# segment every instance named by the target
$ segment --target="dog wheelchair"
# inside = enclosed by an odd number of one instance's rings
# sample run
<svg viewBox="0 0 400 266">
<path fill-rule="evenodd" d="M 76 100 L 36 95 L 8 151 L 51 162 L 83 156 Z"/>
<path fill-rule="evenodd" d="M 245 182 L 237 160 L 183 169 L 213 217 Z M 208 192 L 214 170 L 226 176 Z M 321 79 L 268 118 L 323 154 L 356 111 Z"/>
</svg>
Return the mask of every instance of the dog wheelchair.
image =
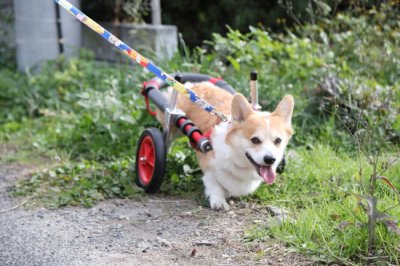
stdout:
<svg viewBox="0 0 400 266">
<path fill-rule="evenodd" d="M 164 179 L 166 167 L 166 156 L 168 148 L 172 141 L 170 133 L 173 127 L 177 128 L 189 139 L 191 146 L 202 153 L 206 153 L 212 150 L 212 146 L 209 137 L 198 129 L 194 123 L 186 117 L 184 113 L 176 107 L 177 103 L 177 92 L 174 90 L 170 101 L 160 90 L 169 86 L 165 80 L 156 77 L 143 84 L 142 95 L 144 96 L 147 110 L 151 115 L 155 116 L 155 112 L 151 110 L 149 100 L 165 114 L 165 127 L 163 133 L 157 128 L 153 127 L 145 129 L 141 135 L 137 144 L 135 168 L 136 174 L 135 179 L 135 183 L 147 193 L 154 193 L 158 191 Z M 237 92 L 232 87 L 232 86 L 222 79 L 196 73 L 184 73 L 172 75 L 176 81 L 183 83 L 190 82 L 194 83 L 207 81 L 211 83 L 233 95 Z M 250 83 L 252 103 L 252 108 L 258 111 L 262 109 L 258 104 L 258 95 L 256 86 L 257 76 L 257 72 L 253 71 L 250 74 Z M 285 158 L 280 163 L 277 169 L 277 173 L 283 173 L 285 165 Z"/>
</svg>

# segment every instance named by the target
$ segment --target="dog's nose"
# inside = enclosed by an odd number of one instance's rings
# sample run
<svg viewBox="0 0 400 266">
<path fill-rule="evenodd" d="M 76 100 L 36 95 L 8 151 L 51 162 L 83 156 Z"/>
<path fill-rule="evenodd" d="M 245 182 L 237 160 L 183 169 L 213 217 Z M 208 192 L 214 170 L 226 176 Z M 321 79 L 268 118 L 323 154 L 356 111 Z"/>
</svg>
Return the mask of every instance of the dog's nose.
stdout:
<svg viewBox="0 0 400 266">
<path fill-rule="evenodd" d="M 264 159 L 263 157 L 265 163 L 268 165 L 272 165 L 276 160 L 275 158 L 267 155 L 265 157 L 264 155 Z"/>
</svg>

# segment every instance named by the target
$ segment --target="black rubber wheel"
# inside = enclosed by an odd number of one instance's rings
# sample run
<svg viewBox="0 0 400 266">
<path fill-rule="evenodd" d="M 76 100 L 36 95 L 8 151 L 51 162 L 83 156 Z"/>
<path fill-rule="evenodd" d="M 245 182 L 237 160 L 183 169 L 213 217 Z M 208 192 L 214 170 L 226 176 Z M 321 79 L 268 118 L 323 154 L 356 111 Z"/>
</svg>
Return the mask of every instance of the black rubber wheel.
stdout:
<svg viewBox="0 0 400 266">
<path fill-rule="evenodd" d="M 162 183 L 165 174 L 166 164 L 166 149 L 163 136 L 159 129 L 155 128 L 149 128 L 144 131 L 139 139 L 136 151 L 136 158 L 135 167 L 136 173 L 135 182 L 139 187 L 143 188 L 146 193 L 154 193 L 158 191 Z"/>
</svg>

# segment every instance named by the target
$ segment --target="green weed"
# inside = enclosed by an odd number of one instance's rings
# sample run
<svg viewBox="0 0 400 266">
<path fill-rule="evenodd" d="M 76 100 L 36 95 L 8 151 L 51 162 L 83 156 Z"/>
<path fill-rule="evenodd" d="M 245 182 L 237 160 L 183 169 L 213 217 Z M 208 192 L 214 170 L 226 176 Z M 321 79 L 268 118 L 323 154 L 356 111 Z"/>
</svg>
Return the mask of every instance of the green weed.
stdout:
<svg viewBox="0 0 400 266">
<path fill-rule="evenodd" d="M 256 196 L 259 201 L 266 204 L 284 207 L 291 210 L 293 220 L 289 220 L 281 225 L 276 225 L 269 229 L 259 227 L 249 233 L 259 239 L 271 237 L 279 239 L 300 251 L 326 263 L 335 262 L 350 263 L 367 261 L 370 256 L 368 252 L 368 232 L 366 224 L 367 218 L 362 208 L 358 203 L 358 195 L 364 195 L 368 189 L 369 179 L 367 174 L 372 174 L 373 170 L 366 157 L 359 162 L 344 154 L 338 153 L 327 147 L 319 146 L 312 150 L 296 149 L 296 155 L 288 158 L 287 171 L 271 186 L 263 186 L 257 191 Z M 381 224 L 377 226 L 376 253 L 372 262 L 378 262 L 389 261 L 398 265 L 400 236 L 390 232 L 388 228 Z M 381 183 L 377 189 L 377 195 L 380 199 L 378 206 L 379 211 L 387 211 L 393 217 L 399 217 L 400 213 L 399 201 L 393 190 Z M 400 182 L 397 178 L 400 174 L 400 165 L 398 164 L 387 171 L 395 187 L 400 187 Z M 360 176 L 359 171 L 360 163 L 364 170 L 365 176 Z"/>
<path fill-rule="evenodd" d="M 201 171 L 194 156 L 194 150 L 190 146 L 186 138 L 180 138 L 174 142 L 167 156 L 167 170 L 166 179 L 161 189 L 163 191 L 170 194 L 175 194 L 189 196 L 200 200 L 202 193 Z"/>
<path fill-rule="evenodd" d="M 69 205 L 81 205 L 87 207 L 91 206 L 100 200 L 112 197 L 123 197 L 121 198 L 133 197 L 141 193 L 133 184 L 133 177 L 134 173 L 133 168 L 134 163 L 132 159 L 128 158 L 102 164 L 92 161 L 84 161 L 72 163 L 67 162 L 51 169 L 46 169 L 33 175 L 28 179 L 20 182 L 16 184 L 13 190 L 13 194 L 17 196 L 31 196 L 37 199 L 36 203 L 40 204 L 44 204 L 49 207 L 59 207 Z"/>
</svg>

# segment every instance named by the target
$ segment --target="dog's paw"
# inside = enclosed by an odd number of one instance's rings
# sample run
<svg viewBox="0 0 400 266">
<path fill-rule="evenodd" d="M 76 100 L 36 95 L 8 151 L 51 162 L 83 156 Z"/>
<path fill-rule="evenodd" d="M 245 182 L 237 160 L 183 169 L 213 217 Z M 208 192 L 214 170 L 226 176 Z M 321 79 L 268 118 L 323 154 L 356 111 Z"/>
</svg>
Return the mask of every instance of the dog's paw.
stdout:
<svg viewBox="0 0 400 266">
<path fill-rule="evenodd" d="M 230 208 L 228 204 L 225 199 L 216 199 L 210 198 L 210 203 L 211 209 L 216 210 L 228 211 Z"/>
</svg>

